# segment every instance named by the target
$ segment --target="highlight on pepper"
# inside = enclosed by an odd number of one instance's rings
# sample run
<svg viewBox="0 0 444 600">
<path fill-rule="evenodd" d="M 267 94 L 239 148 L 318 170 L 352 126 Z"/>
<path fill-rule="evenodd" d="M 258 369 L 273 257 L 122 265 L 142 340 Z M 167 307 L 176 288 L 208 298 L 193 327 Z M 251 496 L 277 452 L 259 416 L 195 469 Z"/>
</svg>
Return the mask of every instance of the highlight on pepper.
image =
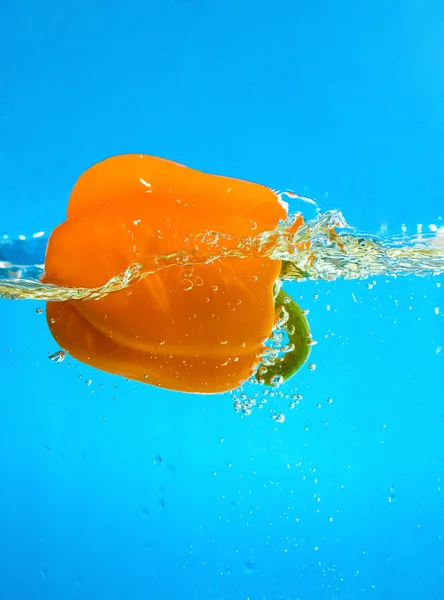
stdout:
<svg viewBox="0 0 444 600">
<path fill-rule="evenodd" d="M 144 155 L 133 154 L 112 157 L 93 166 L 81 175 L 74 187 L 68 202 L 67 217 L 51 234 L 46 252 L 44 282 L 67 287 L 100 287 L 133 264 L 151 265 L 157 256 L 178 254 L 178 263 L 154 270 L 130 286 L 96 300 L 72 300 L 47 303 L 47 319 L 51 333 L 60 346 L 77 359 L 101 370 L 164 388 L 191 393 L 219 393 L 234 389 L 254 375 L 266 385 L 289 378 L 305 361 L 309 353 L 309 326 L 299 307 L 278 285 L 282 262 L 255 254 L 239 257 L 227 256 L 226 250 L 236 245 L 235 240 L 273 230 L 287 215 L 287 209 L 277 193 L 262 185 L 226 177 L 207 174 L 165 159 Z M 288 336 L 285 352 L 279 352 L 269 343 L 279 319 Z M 197 250 L 213 252 L 213 260 L 187 265 L 186 255 Z M 223 234 L 219 239 L 211 239 L 211 231 Z M 303 225 L 300 217 L 292 227 Z"/>
</svg>

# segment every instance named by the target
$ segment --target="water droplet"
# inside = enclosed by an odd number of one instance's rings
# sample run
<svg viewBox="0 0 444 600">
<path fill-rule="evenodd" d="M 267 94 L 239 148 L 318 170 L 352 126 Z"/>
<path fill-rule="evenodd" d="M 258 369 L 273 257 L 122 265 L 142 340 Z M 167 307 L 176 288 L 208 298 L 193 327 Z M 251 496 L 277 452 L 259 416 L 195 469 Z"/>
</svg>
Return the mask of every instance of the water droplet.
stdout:
<svg viewBox="0 0 444 600">
<path fill-rule="evenodd" d="M 218 287 L 219 286 L 215 285 L 213 287 L 212 285 L 212 290 L 214 291 L 218 291 Z"/>
<path fill-rule="evenodd" d="M 257 223 L 255 221 L 251 220 L 249 223 L 249 228 L 252 230 L 256 230 L 257 228 Z"/>
<path fill-rule="evenodd" d="M 327 398 L 327 403 L 331 404 L 333 401 L 333 399 L 331 398 Z"/>
<path fill-rule="evenodd" d="M 163 460 L 161 456 L 159 455 L 157 455 L 154 459 L 154 463 L 156 466 L 160 466 L 162 464 Z"/>
<path fill-rule="evenodd" d="M 87 381 L 85 382 L 87 386 L 90 386 L 92 384 L 92 380 L 88 379 L 89 380 L 85 380 Z"/>
<path fill-rule="evenodd" d="M 65 357 L 65 352 L 61 350 L 52 354 L 48 354 L 48 357 L 51 361 L 59 363 L 63 361 Z"/>
<path fill-rule="evenodd" d="M 37 314 L 42 314 L 43 310 L 42 308 L 37 308 L 36 311 Z"/>
<path fill-rule="evenodd" d="M 203 285 L 203 280 L 200 276 L 196 276 L 194 279 L 194 281 L 195 285 L 199 287 Z"/>
<path fill-rule="evenodd" d="M 312 371 L 316 370 L 316 365 L 315 363 L 311 363 L 308 365 L 308 369 Z"/>
</svg>

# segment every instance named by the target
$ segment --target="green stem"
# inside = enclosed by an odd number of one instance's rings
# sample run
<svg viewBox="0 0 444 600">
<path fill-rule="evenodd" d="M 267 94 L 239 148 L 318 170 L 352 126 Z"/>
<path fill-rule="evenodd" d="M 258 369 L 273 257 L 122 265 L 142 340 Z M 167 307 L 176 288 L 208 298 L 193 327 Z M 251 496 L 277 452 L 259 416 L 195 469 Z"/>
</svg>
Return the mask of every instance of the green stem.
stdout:
<svg viewBox="0 0 444 600">
<path fill-rule="evenodd" d="M 293 345 L 294 349 L 280 357 L 276 361 L 274 365 L 259 366 L 258 372 L 255 377 L 266 385 L 272 385 L 272 383 L 282 377 L 284 381 L 290 379 L 301 367 L 305 362 L 309 356 L 311 347 L 310 342 L 311 338 L 309 325 L 307 320 L 300 307 L 288 294 L 281 290 L 274 301 L 277 317 L 283 308 L 288 314 L 288 319 L 284 327 L 288 337 L 288 343 Z M 264 366 L 268 370 L 263 374 Z"/>
</svg>

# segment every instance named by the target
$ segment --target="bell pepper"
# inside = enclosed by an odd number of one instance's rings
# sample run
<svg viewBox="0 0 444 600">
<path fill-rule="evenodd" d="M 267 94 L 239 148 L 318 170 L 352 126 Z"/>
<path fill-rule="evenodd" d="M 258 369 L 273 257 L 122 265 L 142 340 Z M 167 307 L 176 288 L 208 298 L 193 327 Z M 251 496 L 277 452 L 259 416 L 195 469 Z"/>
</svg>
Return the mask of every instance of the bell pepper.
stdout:
<svg viewBox="0 0 444 600">
<path fill-rule="evenodd" d="M 154 265 L 153 272 L 125 288 L 96 300 L 72 300 L 47 303 L 47 318 L 50 331 L 59 345 L 80 361 L 105 371 L 160 387 L 184 392 L 220 393 L 237 387 L 254 373 L 264 352 L 264 342 L 270 337 L 276 318 L 274 288 L 282 263 L 253 253 L 242 257 L 224 256 L 225 249 L 235 248 L 239 238 L 247 238 L 275 228 L 287 215 L 286 206 L 272 190 L 259 184 L 200 172 L 171 161 L 147 155 L 132 154 L 112 157 L 96 164 L 83 173 L 73 188 L 68 204 L 67 217 L 51 234 L 46 251 L 44 282 L 72 288 L 80 287 L 93 288 L 101 286 L 132 264 Z M 203 264 L 187 264 L 184 254 L 197 252 L 214 259 Z M 179 253 L 177 263 L 162 267 L 161 257 L 170 256 Z M 219 231 L 219 239 L 213 234 L 201 235 Z"/>
</svg>

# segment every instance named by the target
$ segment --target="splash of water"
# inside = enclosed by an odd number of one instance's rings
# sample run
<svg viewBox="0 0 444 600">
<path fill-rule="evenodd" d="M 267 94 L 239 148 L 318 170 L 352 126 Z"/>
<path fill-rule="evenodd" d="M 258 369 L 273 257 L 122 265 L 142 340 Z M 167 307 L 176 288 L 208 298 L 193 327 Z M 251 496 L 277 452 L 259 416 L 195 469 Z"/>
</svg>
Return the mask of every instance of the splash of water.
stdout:
<svg viewBox="0 0 444 600">
<path fill-rule="evenodd" d="M 0 298 L 23 299 L 63 301 L 71 299 L 82 300 L 97 299 L 125 288 L 156 271 L 178 265 L 183 266 L 210 263 L 220 258 L 265 257 L 283 262 L 281 278 L 285 280 L 300 279 L 312 280 L 359 279 L 381 276 L 436 276 L 444 273 L 444 226 L 429 233 L 418 233 L 414 235 L 380 236 L 361 234 L 349 226 L 338 210 L 318 214 L 295 232 L 290 227 L 297 215 L 292 215 L 273 230 L 246 238 L 238 238 L 217 232 L 207 232 L 196 237 L 195 249 L 150 257 L 149 264 L 131 264 L 123 273 L 117 274 L 102 286 L 95 288 L 73 288 L 44 284 L 39 281 L 44 269 L 43 260 L 47 238 L 40 236 L 38 241 L 22 239 L 0 241 Z M 224 246 L 224 240 L 230 241 L 229 248 Z"/>
</svg>

